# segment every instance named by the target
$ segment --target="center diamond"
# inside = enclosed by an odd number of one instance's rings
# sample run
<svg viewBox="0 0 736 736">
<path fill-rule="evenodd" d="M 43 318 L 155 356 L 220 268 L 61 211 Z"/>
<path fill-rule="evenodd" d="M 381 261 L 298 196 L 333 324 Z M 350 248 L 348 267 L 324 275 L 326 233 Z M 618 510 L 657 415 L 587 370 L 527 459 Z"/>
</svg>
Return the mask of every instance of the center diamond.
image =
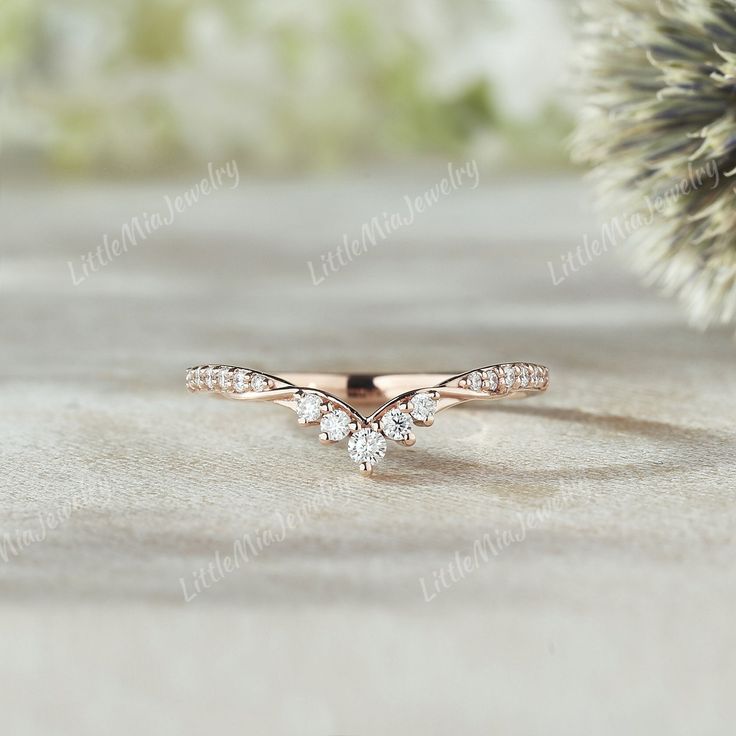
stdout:
<svg viewBox="0 0 736 736">
<path fill-rule="evenodd" d="M 357 463 L 363 463 L 374 464 L 385 456 L 387 444 L 385 438 L 380 433 L 370 429 L 365 428 L 357 431 L 350 438 L 348 445 L 348 451 L 352 460 Z"/>
</svg>

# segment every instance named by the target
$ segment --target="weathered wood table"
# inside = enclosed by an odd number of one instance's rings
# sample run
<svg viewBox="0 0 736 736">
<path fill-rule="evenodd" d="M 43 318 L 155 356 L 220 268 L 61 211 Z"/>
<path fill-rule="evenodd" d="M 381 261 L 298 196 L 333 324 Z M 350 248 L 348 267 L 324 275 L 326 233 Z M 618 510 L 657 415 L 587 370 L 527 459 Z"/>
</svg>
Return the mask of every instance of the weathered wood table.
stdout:
<svg viewBox="0 0 736 736">
<path fill-rule="evenodd" d="M 408 176 L 365 175 L 348 180 L 240 181 L 238 188 L 213 191 L 157 228 L 151 216 L 192 185 L 189 181 L 133 187 L 5 183 L 0 197 L 1 465 L 2 721 L 7 733 L 224 733 L 238 729 L 260 734 L 726 734 L 734 727 L 736 681 L 736 505 L 736 348 L 729 330 L 695 333 L 675 305 L 640 286 L 610 251 L 554 286 L 548 266 L 598 230 L 582 185 L 574 179 L 484 182 L 475 190 L 459 187 L 316 285 L 309 269 L 374 217 L 404 210 L 404 196 L 419 197 L 445 173 L 440 166 Z M 551 367 L 550 391 L 527 402 L 498 402 L 444 412 L 411 450 L 393 446 L 373 479 L 360 478 L 344 447 L 325 448 L 284 409 L 188 395 L 183 370 L 194 363 L 234 363 L 268 370 L 457 371 L 504 360 L 538 361 Z M 138 242 L 80 280 L 82 258 L 146 213 L 150 228 Z"/>
</svg>

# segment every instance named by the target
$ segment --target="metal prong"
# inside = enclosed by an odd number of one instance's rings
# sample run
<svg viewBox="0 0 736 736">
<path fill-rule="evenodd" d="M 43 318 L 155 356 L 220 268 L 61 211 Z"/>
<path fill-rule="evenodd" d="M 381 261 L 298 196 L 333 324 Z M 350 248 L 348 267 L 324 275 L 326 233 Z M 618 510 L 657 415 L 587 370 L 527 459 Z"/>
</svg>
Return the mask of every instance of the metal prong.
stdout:
<svg viewBox="0 0 736 736">
<path fill-rule="evenodd" d="M 360 473 L 364 476 L 368 477 L 372 475 L 373 471 L 373 468 L 371 464 L 366 462 L 362 462 L 359 467 Z"/>
<path fill-rule="evenodd" d="M 370 427 L 373 431 L 378 432 L 380 431 L 380 426 L 378 422 L 371 422 Z"/>
<path fill-rule="evenodd" d="M 409 447 L 413 446 L 416 442 L 416 438 L 413 432 L 409 432 L 407 438 L 402 441 L 402 444 L 407 447 Z"/>
<path fill-rule="evenodd" d="M 323 444 L 327 445 L 332 444 L 332 442 L 329 438 L 327 433 L 325 432 L 321 432 L 318 436 L 319 441 Z"/>
<path fill-rule="evenodd" d="M 351 421 L 348 426 L 348 429 L 352 432 L 354 432 L 358 430 L 358 425 L 355 421 Z"/>
<path fill-rule="evenodd" d="M 402 402 L 396 407 L 402 412 L 409 412 L 410 410 L 410 403 Z"/>
</svg>

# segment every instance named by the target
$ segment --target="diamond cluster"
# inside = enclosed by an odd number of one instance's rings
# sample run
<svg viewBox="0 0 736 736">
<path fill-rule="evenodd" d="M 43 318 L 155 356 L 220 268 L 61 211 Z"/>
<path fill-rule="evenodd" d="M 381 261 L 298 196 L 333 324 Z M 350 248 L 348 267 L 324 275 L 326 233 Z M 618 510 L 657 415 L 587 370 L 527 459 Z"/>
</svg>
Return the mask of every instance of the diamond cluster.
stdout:
<svg viewBox="0 0 736 736">
<path fill-rule="evenodd" d="M 512 390 L 521 389 L 529 390 L 546 388 L 548 380 L 548 370 L 541 365 L 522 363 L 510 363 L 476 370 L 462 376 L 458 380 L 458 386 L 480 393 L 503 394 Z"/>
<path fill-rule="evenodd" d="M 414 425 L 427 426 L 432 423 L 437 407 L 437 398 L 428 392 L 417 392 L 409 400 L 388 407 L 378 420 L 367 426 L 358 423 L 345 411 L 329 402 L 320 407 L 320 440 L 326 443 L 336 443 L 348 437 L 348 453 L 352 460 L 361 466 L 362 471 L 370 473 L 373 466 L 385 457 L 388 439 L 410 446 L 415 443 L 413 431 Z M 302 403 L 298 403 L 297 408 L 298 413 Z"/>
</svg>

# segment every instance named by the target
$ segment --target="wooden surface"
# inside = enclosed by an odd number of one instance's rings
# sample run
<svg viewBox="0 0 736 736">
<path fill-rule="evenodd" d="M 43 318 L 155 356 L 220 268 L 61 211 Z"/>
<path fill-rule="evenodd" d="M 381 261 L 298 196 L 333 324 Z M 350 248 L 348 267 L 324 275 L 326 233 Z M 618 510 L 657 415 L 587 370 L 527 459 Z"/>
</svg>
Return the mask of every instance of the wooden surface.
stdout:
<svg viewBox="0 0 736 736">
<path fill-rule="evenodd" d="M 12 734 L 186 733 L 329 734 L 725 734 L 733 728 L 735 679 L 736 351 L 729 331 L 693 332 L 676 306 L 641 287 L 611 252 L 554 287 L 546 264 L 597 230 L 581 184 L 574 180 L 484 182 L 477 190 L 459 190 L 317 287 L 312 285 L 306 262 L 359 232 L 362 223 L 433 185 L 443 171 L 430 169 L 412 176 L 363 176 L 348 180 L 254 182 L 213 194 L 75 288 L 66 262 L 96 247 L 125 222 L 186 189 L 187 181 L 142 187 L 7 185 L 2 190 L 0 479 L 3 533 L 39 532 L 38 513 L 60 517 L 67 501 L 76 505 L 58 527 L 0 563 L 3 726 Z M 182 369 L 197 362 L 230 362 L 272 370 L 463 370 L 492 361 L 540 361 L 551 367 L 551 388 L 544 398 L 447 411 L 410 451 L 393 445 L 376 479 L 360 478 L 342 445 L 326 449 L 284 409 L 187 395 Z M 283 514 L 304 512 L 294 529 L 186 604 L 180 579 L 233 550 L 233 541 L 275 527 Z M 474 540 L 498 533 L 515 539 L 428 603 L 420 581 L 473 551 Z M 520 515 L 536 515 L 540 522 L 520 535 Z"/>
</svg>

